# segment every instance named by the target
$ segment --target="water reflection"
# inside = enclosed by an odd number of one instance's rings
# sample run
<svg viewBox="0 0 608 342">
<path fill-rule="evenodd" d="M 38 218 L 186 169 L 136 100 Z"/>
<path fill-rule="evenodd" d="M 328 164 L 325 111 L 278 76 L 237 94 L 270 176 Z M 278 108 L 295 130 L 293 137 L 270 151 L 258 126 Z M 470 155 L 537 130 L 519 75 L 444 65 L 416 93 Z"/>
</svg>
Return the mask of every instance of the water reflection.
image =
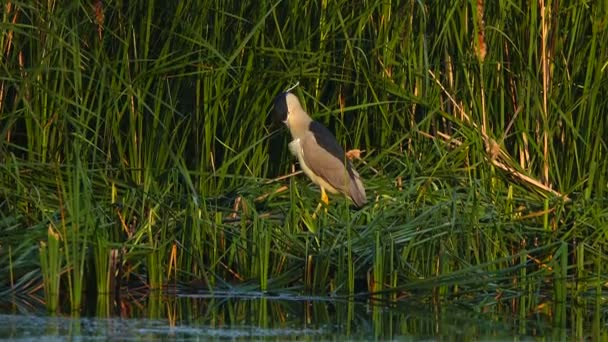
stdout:
<svg viewBox="0 0 608 342">
<path fill-rule="evenodd" d="M 34 304 L 26 300 L 16 301 L 0 306 L 0 338 L 24 339 L 79 337 L 145 340 L 149 341 L 170 338 L 193 340 L 223 339 L 246 340 L 254 339 L 275 340 L 378 339 L 400 339 L 439 338 L 447 340 L 509 339 L 527 337 L 543 337 L 551 339 L 589 338 L 601 339 L 606 337 L 606 315 L 599 305 L 593 310 L 589 311 L 580 306 L 570 309 L 564 305 L 556 306 L 544 313 L 522 318 L 509 314 L 513 309 L 496 306 L 484 312 L 463 307 L 432 305 L 411 300 L 389 305 L 373 304 L 368 301 L 330 300 L 326 298 L 283 295 L 270 296 L 257 293 L 238 294 L 224 293 L 185 295 L 154 294 L 135 296 L 112 303 L 112 298 L 99 299 L 83 311 L 85 317 L 47 316 L 42 303 Z"/>
</svg>

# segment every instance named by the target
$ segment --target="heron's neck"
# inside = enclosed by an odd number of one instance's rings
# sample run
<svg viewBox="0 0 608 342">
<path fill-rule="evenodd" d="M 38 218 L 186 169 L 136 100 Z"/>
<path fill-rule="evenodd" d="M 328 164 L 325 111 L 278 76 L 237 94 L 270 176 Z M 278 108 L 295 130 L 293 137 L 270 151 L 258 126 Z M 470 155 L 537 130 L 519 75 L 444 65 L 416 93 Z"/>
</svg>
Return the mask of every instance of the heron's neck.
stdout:
<svg viewBox="0 0 608 342">
<path fill-rule="evenodd" d="M 294 140 L 302 138 L 309 130 L 309 124 L 313 121 L 307 113 L 302 110 L 296 115 L 290 115 L 289 120 L 289 128 L 292 136 Z"/>
</svg>

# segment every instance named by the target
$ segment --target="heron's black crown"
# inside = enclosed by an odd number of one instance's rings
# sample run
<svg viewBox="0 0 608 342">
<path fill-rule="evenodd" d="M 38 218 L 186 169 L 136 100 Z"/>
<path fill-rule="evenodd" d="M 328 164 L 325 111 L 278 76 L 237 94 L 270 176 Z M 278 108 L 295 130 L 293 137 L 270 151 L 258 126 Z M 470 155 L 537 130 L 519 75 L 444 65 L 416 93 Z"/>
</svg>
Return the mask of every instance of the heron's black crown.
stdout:
<svg viewBox="0 0 608 342">
<path fill-rule="evenodd" d="M 274 100 L 274 112 L 275 120 L 277 121 L 284 122 L 287 118 L 288 112 L 288 108 L 286 98 L 288 94 L 288 92 L 281 92 Z"/>
</svg>

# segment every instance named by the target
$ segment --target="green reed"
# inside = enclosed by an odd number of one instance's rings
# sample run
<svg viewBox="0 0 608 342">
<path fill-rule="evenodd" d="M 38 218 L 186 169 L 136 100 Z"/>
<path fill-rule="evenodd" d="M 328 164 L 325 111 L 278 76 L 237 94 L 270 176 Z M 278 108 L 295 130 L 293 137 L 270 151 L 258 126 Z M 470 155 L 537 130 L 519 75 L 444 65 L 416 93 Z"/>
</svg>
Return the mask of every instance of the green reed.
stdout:
<svg viewBox="0 0 608 342">
<path fill-rule="evenodd" d="M 57 311 L 59 307 L 60 285 L 62 263 L 61 246 L 60 242 L 61 238 L 57 231 L 49 225 L 48 232 L 48 237 L 47 242 L 41 241 L 40 244 L 40 267 L 42 274 L 44 285 L 44 290 L 46 297 L 46 306 L 48 311 L 53 312 Z"/>
</svg>

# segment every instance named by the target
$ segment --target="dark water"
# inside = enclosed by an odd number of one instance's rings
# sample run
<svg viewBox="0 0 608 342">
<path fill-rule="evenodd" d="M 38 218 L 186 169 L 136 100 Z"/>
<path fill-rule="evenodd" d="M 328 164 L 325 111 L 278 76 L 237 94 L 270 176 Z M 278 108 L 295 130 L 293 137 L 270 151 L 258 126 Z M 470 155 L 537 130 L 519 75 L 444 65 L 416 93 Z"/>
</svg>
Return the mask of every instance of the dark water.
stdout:
<svg viewBox="0 0 608 342">
<path fill-rule="evenodd" d="M 118 301 L 103 297 L 88 306 L 80 317 L 64 314 L 48 315 L 43 305 L 31 298 L 4 302 L 0 307 L 0 338 L 19 341 L 50 340 L 137 340 L 152 341 L 169 339 L 188 340 L 312 340 L 426 340 L 473 341 L 482 340 L 501 341 L 537 339 L 559 340 L 602 339 L 607 337 L 606 318 L 600 306 L 596 309 L 599 316 L 577 322 L 575 309 L 563 311 L 570 318 L 564 319 L 553 310 L 523 317 L 515 317 L 512 313 L 512 305 L 506 307 L 492 306 L 492 310 L 478 310 L 474 308 L 432 304 L 406 300 L 390 305 L 365 301 L 329 300 L 325 298 L 281 295 L 271 296 L 256 294 L 216 294 L 212 295 L 166 295 L 124 296 Z"/>
</svg>

